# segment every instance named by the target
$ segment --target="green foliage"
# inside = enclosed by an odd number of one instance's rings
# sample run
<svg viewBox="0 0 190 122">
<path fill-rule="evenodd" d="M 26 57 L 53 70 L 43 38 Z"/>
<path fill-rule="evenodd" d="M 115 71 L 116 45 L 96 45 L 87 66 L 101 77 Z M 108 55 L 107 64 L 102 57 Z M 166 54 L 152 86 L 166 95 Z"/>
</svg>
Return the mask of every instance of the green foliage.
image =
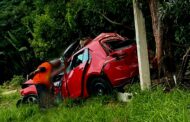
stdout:
<svg viewBox="0 0 190 122">
<path fill-rule="evenodd" d="M 6 65 L 11 64 L 12 68 L 3 68 L 4 71 L 7 70 L 6 75 L 9 71 L 9 76 L 3 75 L 6 73 L 0 74 L 3 80 L 7 80 L 7 77 L 11 77 L 15 73 L 19 74 L 23 73 L 25 74 L 34 69 L 37 64 L 38 60 L 47 60 L 59 56 L 68 45 L 72 42 L 80 39 L 81 37 L 90 36 L 94 37 L 103 32 L 116 32 L 120 33 L 129 37 L 131 35 L 131 31 L 128 32 L 128 30 L 121 26 L 118 26 L 109 22 L 101 15 L 103 15 L 114 21 L 124 24 L 133 28 L 133 17 L 132 4 L 130 0 L 125 1 L 123 0 L 116 1 L 112 0 L 108 1 L 81 0 L 67 1 L 59 0 L 55 1 L 51 0 L 48 1 L 44 0 L 15 0 L 11 1 L 5 0 L 0 1 L 0 9 L 3 13 L 0 13 L 0 39 L 1 41 L 0 46 L 0 50 L 5 54 L 1 60 L 2 62 L 5 61 L 9 63 L 4 66 L 9 67 Z M 15 61 L 13 62 L 9 61 L 10 59 Z M 131 15 L 129 17 L 125 15 Z M 1 63 L 0 65 L 5 65 Z"/>
<path fill-rule="evenodd" d="M 19 87 L 21 83 L 22 83 L 26 80 L 22 77 L 24 76 L 16 75 L 14 75 L 12 79 L 11 80 L 4 83 L 3 86 L 4 87 L 6 88 L 11 87 L 9 88 Z"/>
<path fill-rule="evenodd" d="M 91 36 L 92 38 L 103 32 L 116 32 L 129 38 L 134 38 L 134 27 L 132 1 L 130 0 L 69 0 L 71 1 L 59 0 L 55 1 L 51 0 L 2 0 L 0 2 L 0 23 L 0 53 L 0 66 L 3 67 L 0 73 L 1 81 L 7 80 L 7 79 L 15 74 L 26 74 L 35 68 L 35 67 L 39 62 L 60 56 L 61 52 L 72 42 L 78 40 L 82 37 Z M 173 34 L 175 42 L 181 44 L 189 44 L 189 21 L 190 17 L 189 13 L 190 5 L 188 0 L 180 1 L 182 0 L 165 0 L 160 2 L 160 16 L 166 27 L 174 31 Z M 143 2 L 142 8 L 146 19 L 147 36 L 150 43 L 150 47 L 154 47 L 150 15 L 147 2 Z"/>
<path fill-rule="evenodd" d="M 54 28 L 55 26 L 52 19 L 48 16 L 50 15 L 45 14 L 43 15 L 37 16 L 35 20 L 34 28 L 34 32 L 33 35 L 34 39 L 31 41 L 31 45 L 34 49 L 36 54 L 36 56 L 41 57 L 45 57 L 45 55 L 41 53 L 45 53 L 49 51 L 48 50 L 52 47 L 50 46 L 56 46 L 54 45 L 53 44 L 54 39 L 52 37 L 54 33 Z"/>
<path fill-rule="evenodd" d="M 67 10 L 67 21 L 71 27 L 75 27 L 74 26 L 78 29 L 79 37 L 82 36 L 95 36 L 100 33 L 103 32 L 116 32 L 120 33 L 124 35 L 127 35 L 133 38 L 134 35 L 130 35 L 131 32 L 128 30 L 123 26 L 119 26 L 112 23 L 107 20 L 104 16 L 105 16 L 115 22 L 117 22 L 130 27 L 133 28 L 133 12 L 132 5 L 131 1 L 122 1 L 124 0 L 116 1 L 112 0 L 106 1 L 102 1 L 96 0 L 98 1 L 88 0 L 79 0 L 75 2 L 71 2 L 67 4 L 68 9 Z M 128 15 L 130 16 L 125 16 Z"/>
<path fill-rule="evenodd" d="M 17 1 L 13 0 L 12 1 L 6 0 L 2 0 L 0 3 L 0 11 L 2 11 L 0 14 L 0 49 L 3 53 L 0 57 L 0 61 L 4 63 L 0 63 L 0 67 L 1 67 L 0 71 L 0 75 L 1 79 L 0 78 L 0 83 L 1 85 L 3 80 L 8 80 L 14 75 L 12 74 L 17 74 L 26 73 L 28 68 L 29 70 L 32 65 L 34 64 L 32 62 L 29 67 L 26 62 L 30 61 L 33 58 L 35 58 L 35 55 L 33 55 L 33 49 L 32 51 L 29 43 L 28 40 L 30 34 L 26 31 L 26 27 L 22 25 L 22 19 L 30 13 L 32 8 L 34 8 L 30 5 L 31 0 L 22 0 L 24 1 L 16 0 Z M 22 49 L 26 48 L 25 49 L 25 50 Z"/>
<path fill-rule="evenodd" d="M 180 46 L 182 46 L 182 48 L 178 48 L 174 47 L 174 49 L 175 49 L 173 53 L 175 56 L 176 57 L 182 57 L 190 45 L 189 37 L 190 35 L 189 31 L 190 31 L 189 24 L 190 26 L 189 18 L 190 20 L 190 12 L 189 14 L 190 8 L 190 1 L 188 0 L 180 1 L 182 0 L 171 0 L 167 1 L 165 0 L 161 2 L 160 6 L 159 15 L 160 13 L 160 18 L 162 21 L 164 25 L 165 30 L 165 43 L 167 43 L 166 41 L 169 40 L 176 44 Z M 177 58 L 174 60 L 179 61 L 180 58 Z M 166 33 L 170 33 L 169 35 Z"/>
<path fill-rule="evenodd" d="M 190 6 L 190 1 L 188 0 L 180 1 L 182 0 L 171 0 L 167 1 L 163 1 L 160 5 L 160 11 L 159 9 L 160 18 L 166 26 L 167 26 L 172 29 L 173 29 L 174 33 L 174 37 L 175 41 L 179 44 L 189 44 L 190 46 L 190 42 L 189 40 L 190 32 L 189 34 L 190 28 L 189 29 L 190 22 L 188 21 L 190 18 L 190 12 L 189 14 L 190 9 L 189 4 Z"/>
</svg>

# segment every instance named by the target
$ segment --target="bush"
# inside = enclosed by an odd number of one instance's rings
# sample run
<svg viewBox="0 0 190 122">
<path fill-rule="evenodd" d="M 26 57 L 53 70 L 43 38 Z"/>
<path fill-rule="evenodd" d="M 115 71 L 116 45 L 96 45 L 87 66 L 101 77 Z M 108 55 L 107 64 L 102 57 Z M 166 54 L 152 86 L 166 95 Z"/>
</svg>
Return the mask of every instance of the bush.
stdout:
<svg viewBox="0 0 190 122">
<path fill-rule="evenodd" d="M 24 76 L 18 75 L 14 75 L 12 79 L 11 80 L 4 83 L 3 86 L 7 88 L 8 86 L 8 88 L 15 87 L 19 86 L 19 85 L 25 81 L 26 80 L 22 77 Z"/>
</svg>

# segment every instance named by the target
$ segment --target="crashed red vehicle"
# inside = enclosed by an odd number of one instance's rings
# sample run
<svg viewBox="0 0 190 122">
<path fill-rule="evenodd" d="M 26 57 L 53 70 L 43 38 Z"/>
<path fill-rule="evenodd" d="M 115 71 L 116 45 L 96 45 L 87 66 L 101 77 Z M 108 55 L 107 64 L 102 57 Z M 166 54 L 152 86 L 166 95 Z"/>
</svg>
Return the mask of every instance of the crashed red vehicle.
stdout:
<svg viewBox="0 0 190 122">
<path fill-rule="evenodd" d="M 91 95 L 100 95 L 104 94 L 111 93 L 114 88 L 121 88 L 127 84 L 131 82 L 134 77 L 138 76 L 138 69 L 137 48 L 134 40 L 129 40 L 115 33 L 102 33 L 94 39 L 88 44 L 84 47 L 72 55 L 69 60 L 69 64 L 64 75 L 64 79 L 62 85 L 62 96 L 66 98 L 66 97 L 73 98 L 83 98 L 87 97 Z"/>
</svg>

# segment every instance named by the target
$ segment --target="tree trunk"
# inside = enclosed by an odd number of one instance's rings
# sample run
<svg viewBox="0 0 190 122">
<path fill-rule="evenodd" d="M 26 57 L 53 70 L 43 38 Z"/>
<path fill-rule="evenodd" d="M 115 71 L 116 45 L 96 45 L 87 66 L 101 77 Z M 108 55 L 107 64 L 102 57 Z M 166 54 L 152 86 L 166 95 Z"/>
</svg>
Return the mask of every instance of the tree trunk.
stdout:
<svg viewBox="0 0 190 122">
<path fill-rule="evenodd" d="M 149 4 L 150 11 L 152 20 L 152 24 L 153 32 L 155 40 L 156 46 L 156 54 L 155 58 L 157 59 L 158 68 L 159 67 L 160 61 L 163 54 L 162 48 L 163 34 L 163 30 L 161 26 L 161 21 L 159 20 L 158 9 L 158 0 L 148 0 Z"/>
</svg>

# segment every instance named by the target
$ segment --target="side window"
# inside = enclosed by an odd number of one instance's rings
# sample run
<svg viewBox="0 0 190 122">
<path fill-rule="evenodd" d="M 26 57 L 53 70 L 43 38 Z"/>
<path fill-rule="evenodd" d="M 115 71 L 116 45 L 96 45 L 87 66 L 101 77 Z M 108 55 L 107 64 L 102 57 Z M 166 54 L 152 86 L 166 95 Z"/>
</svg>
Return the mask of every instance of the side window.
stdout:
<svg viewBox="0 0 190 122">
<path fill-rule="evenodd" d="M 89 52 L 89 50 L 87 49 L 84 50 L 83 58 L 83 62 L 84 62 L 88 61 L 90 57 Z"/>
<path fill-rule="evenodd" d="M 134 41 L 136 40 L 127 40 L 123 41 L 119 40 L 109 40 L 104 43 L 112 50 L 118 50 L 122 48 L 126 47 L 136 42 Z"/>
<path fill-rule="evenodd" d="M 88 61 L 89 57 L 88 53 L 88 49 L 85 49 L 85 50 L 81 52 L 74 56 L 74 57 L 70 64 L 70 70 L 71 70 L 76 67 L 80 65 L 80 64 L 85 62 Z"/>
<path fill-rule="evenodd" d="M 83 57 L 83 51 L 82 53 L 75 55 L 74 59 L 73 57 L 72 66 L 71 65 L 72 69 L 75 67 L 76 67 L 82 63 Z"/>
</svg>

